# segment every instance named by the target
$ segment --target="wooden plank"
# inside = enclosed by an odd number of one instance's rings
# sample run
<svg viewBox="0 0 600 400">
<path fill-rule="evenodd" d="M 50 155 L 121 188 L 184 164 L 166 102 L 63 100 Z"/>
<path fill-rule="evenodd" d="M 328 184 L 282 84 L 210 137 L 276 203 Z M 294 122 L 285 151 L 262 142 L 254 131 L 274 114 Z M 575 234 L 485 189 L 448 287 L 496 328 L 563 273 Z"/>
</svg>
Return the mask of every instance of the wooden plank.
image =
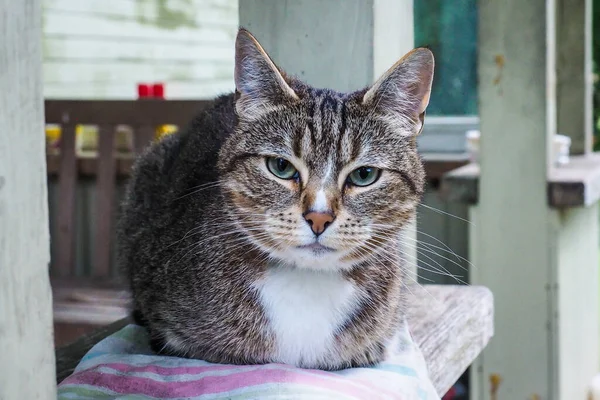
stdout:
<svg viewBox="0 0 600 400">
<path fill-rule="evenodd" d="M 96 81 L 89 82 L 85 81 L 66 83 L 59 82 L 55 83 L 45 83 L 44 88 L 44 92 L 45 98 L 68 100 L 101 100 L 105 99 L 118 100 L 133 100 L 137 99 L 137 80 L 127 82 L 119 81 L 117 76 L 115 79 Z M 189 80 L 183 80 L 179 79 L 165 82 L 165 97 L 170 100 L 177 99 L 179 100 L 184 99 L 194 100 L 203 99 L 210 99 L 220 94 L 232 92 L 234 88 L 233 77 L 227 79 Z"/>
<path fill-rule="evenodd" d="M 494 333 L 494 302 L 492 294 L 487 288 L 475 286 L 435 285 L 425 285 L 418 287 L 411 287 L 408 315 L 412 335 L 422 351 L 428 366 L 430 376 L 440 396 L 446 393 L 487 345 Z"/>
<path fill-rule="evenodd" d="M 56 382 L 59 383 L 72 374 L 73 371 L 83 356 L 97 343 L 104 338 L 126 326 L 130 321 L 126 318 L 117 321 L 105 327 L 99 329 L 88 335 L 83 336 L 71 344 L 56 350 Z"/>
<path fill-rule="evenodd" d="M 427 285 L 421 286 L 411 285 L 409 289 L 409 307 L 407 315 L 412 336 L 420 347 L 428 366 L 430 376 L 439 395 L 445 394 L 487 344 L 494 332 L 493 319 L 493 298 L 490 291 L 482 287 L 477 287 L 442 285 Z M 83 356 L 94 344 L 125 326 L 129 321 L 124 319 L 84 337 L 73 343 L 56 351 L 57 367 L 57 382 L 61 381 L 69 375 Z"/>
<path fill-rule="evenodd" d="M 221 24 L 237 25 L 237 1 L 231 0 L 216 2 L 212 1 L 200 0 L 181 2 L 167 2 L 163 7 L 158 3 L 151 1 L 96 0 L 88 0 L 84 2 L 69 0 L 45 0 L 43 5 L 44 15 L 63 14 L 98 15 L 113 19 L 137 21 L 141 24 L 154 25 L 158 27 L 176 27 L 180 24 L 190 25 Z"/>
<path fill-rule="evenodd" d="M 234 59 L 234 47 L 210 44 L 192 43 L 141 41 L 137 39 L 120 38 L 117 46 L 114 40 L 101 37 L 49 36 L 44 38 L 44 46 L 46 50 L 45 61 L 68 61 L 95 60 L 102 61 L 135 60 L 141 63 L 166 61 L 173 62 L 206 62 L 217 61 L 232 64 Z M 71 3 L 84 5 L 88 3 L 67 0 Z M 233 77 L 233 71 L 230 71 L 231 77 Z M 118 0 L 120 4 L 125 2 Z"/>
<path fill-rule="evenodd" d="M 2 130 L 0 134 L 0 399 L 56 399 L 55 366 L 53 346 L 51 297 L 48 275 L 48 264 L 50 260 L 48 218 L 48 198 L 44 157 L 45 146 L 43 138 L 44 123 L 41 64 L 42 50 L 41 42 L 42 30 L 41 0 L 20 1 L 0 0 L 0 126 Z"/>
<path fill-rule="evenodd" d="M 127 308 L 119 304 L 115 304 L 76 302 L 68 302 L 59 301 L 54 302 L 53 311 L 54 321 L 60 323 L 90 324 L 99 325 L 106 325 L 127 317 L 128 313 Z"/>
<path fill-rule="evenodd" d="M 592 0 L 557 0 L 557 31 L 556 35 L 557 45 L 557 118 L 558 132 L 571 137 L 571 154 L 586 154 L 592 152 L 593 130 L 593 82 L 592 59 Z"/>
<path fill-rule="evenodd" d="M 478 45 L 477 58 L 479 111 L 482 139 L 480 145 L 481 178 L 479 182 L 479 204 L 470 210 L 474 226 L 470 232 L 470 259 L 476 267 L 471 269 L 471 283 L 489 287 L 495 297 L 495 337 L 471 370 L 472 396 L 479 400 L 508 399 L 555 399 L 555 363 L 551 323 L 554 314 L 551 300 L 553 261 L 552 249 L 554 245 L 549 229 L 551 214 L 547 198 L 547 185 L 552 137 L 556 132 L 555 53 L 555 4 L 553 0 L 478 1 Z M 501 380 L 499 388 L 492 390 L 492 381 Z"/>
<path fill-rule="evenodd" d="M 74 218 L 75 212 L 75 187 L 77 177 L 75 147 L 75 126 L 71 124 L 67 124 L 63 126 L 61 137 L 60 171 L 59 186 L 59 202 L 57 214 L 58 235 L 58 250 L 57 259 L 53 273 L 60 276 L 70 275 L 74 272 L 75 242 Z"/>
<path fill-rule="evenodd" d="M 426 115 L 423 131 L 417 138 L 417 142 L 419 150 L 427 153 L 443 153 L 466 154 L 467 150 L 466 132 L 470 130 L 479 130 L 479 118 L 476 116 L 450 116 Z"/>
<path fill-rule="evenodd" d="M 436 180 L 441 178 L 446 174 L 469 163 L 469 155 L 466 153 L 436 153 L 420 152 L 421 157 L 424 164 L 426 175 L 428 180 L 436 179 Z"/>
<path fill-rule="evenodd" d="M 169 61 L 146 63 L 135 59 L 111 61 L 92 60 L 45 60 L 44 65 L 45 82 L 49 84 L 57 83 L 62 84 L 73 84 L 81 82 L 115 82 L 123 84 L 128 83 L 135 87 L 135 82 L 166 82 L 180 80 L 204 81 L 232 79 L 231 61 L 209 61 L 205 62 L 192 60 L 188 61 Z"/>
<path fill-rule="evenodd" d="M 600 154 L 591 153 L 587 155 L 572 156 L 569 164 L 550 169 L 547 185 L 548 206 L 556 208 L 587 206 L 594 204 L 600 200 Z M 477 164 L 470 164 L 452 171 L 444 175 L 442 181 L 442 194 L 447 201 L 461 202 L 473 205 L 479 203 L 479 187 L 480 169 Z"/>
<path fill-rule="evenodd" d="M 588 386 L 600 370 L 600 350 L 599 346 L 600 330 L 599 318 L 600 310 L 599 284 L 600 279 L 598 242 L 600 244 L 599 227 L 599 208 L 597 203 L 592 206 L 573 208 L 554 213 L 553 225 L 555 229 L 556 284 L 552 293 L 553 306 L 556 311 L 553 320 L 554 341 L 551 347 L 555 349 L 556 369 L 553 383 L 558 393 L 556 398 L 561 400 L 580 399 L 588 399 Z"/>
<path fill-rule="evenodd" d="M 77 158 L 77 172 L 79 177 L 93 177 L 97 176 L 98 166 L 98 160 L 95 153 L 93 157 L 82 157 L 80 153 Z M 119 153 L 115 156 L 117 177 L 124 178 L 129 177 L 133 161 L 133 155 Z M 60 155 L 56 154 L 46 154 L 47 166 L 47 172 L 48 176 L 58 176 L 60 173 Z"/>
<path fill-rule="evenodd" d="M 442 157 L 438 159 L 429 159 L 424 154 L 423 159 L 428 180 L 441 179 L 446 174 L 468 164 L 467 159 L 457 159 L 453 158 L 445 159 Z M 95 154 L 77 154 L 77 169 L 79 176 L 93 177 L 97 175 L 98 161 Z M 128 177 L 130 173 L 133 160 L 133 155 L 120 153 L 115 156 L 117 166 L 116 169 L 117 176 L 122 177 Z M 47 161 L 47 171 L 48 175 L 59 175 L 60 156 L 57 154 L 47 153 L 46 157 Z M 136 139 L 142 134 L 138 129 L 134 139 L 139 142 L 148 144 L 154 136 L 154 131 L 151 127 L 147 127 L 148 131 L 145 135 L 146 139 Z M 143 149 L 143 145 L 136 153 Z"/>
<path fill-rule="evenodd" d="M 124 124 L 133 126 L 148 125 L 156 126 L 163 124 L 187 125 L 202 109 L 212 102 L 205 100 L 150 100 L 138 101 L 116 100 L 92 100 L 88 101 L 76 100 L 45 100 L 46 123 L 61 123 L 66 116 L 72 123 L 83 124 L 100 124 L 113 125 Z"/>
<path fill-rule="evenodd" d="M 76 13 L 57 13 L 53 11 L 46 11 L 45 15 L 44 34 L 50 36 L 63 35 L 100 37 L 111 38 L 118 41 L 122 37 L 151 41 L 156 40 L 160 41 L 217 44 L 225 46 L 233 46 L 236 30 L 227 25 L 196 26 L 184 23 L 174 29 L 162 29 L 157 23 L 151 24 L 145 24 L 133 19 L 112 19 L 105 16 L 92 14 L 88 15 Z"/>
<path fill-rule="evenodd" d="M 111 241 L 113 216 L 115 197 L 115 191 L 116 165 L 114 157 L 114 144 L 115 140 L 114 127 L 110 125 L 101 125 L 99 129 L 98 170 L 98 174 L 96 204 L 97 209 L 96 220 L 95 251 L 94 263 L 95 263 L 92 273 L 93 277 L 105 277 L 109 276 L 111 268 Z"/>
</svg>

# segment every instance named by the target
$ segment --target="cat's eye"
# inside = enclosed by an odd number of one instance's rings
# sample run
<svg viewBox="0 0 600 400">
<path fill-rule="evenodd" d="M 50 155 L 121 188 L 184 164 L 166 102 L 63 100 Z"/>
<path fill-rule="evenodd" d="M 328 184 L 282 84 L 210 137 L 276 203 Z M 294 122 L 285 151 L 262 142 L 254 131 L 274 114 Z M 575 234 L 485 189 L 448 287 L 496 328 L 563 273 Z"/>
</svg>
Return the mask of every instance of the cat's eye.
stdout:
<svg viewBox="0 0 600 400">
<path fill-rule="evenodd" d="M 361 187 L 368 186 L 376 182 L 380 176 L 381 170 L 377 168 L 371 167 L 361 167 L 356 169 L 349 174 L 346 182 L 352 185 Z"/>
<path fill-rule="evenodd" d="M 277 177 L 284 180 L 297 179 L 299 178 L 299 173 L 292 163 L 285 159 L 284 158 L 268 157 L 266 161 L 267 167 L 270 172 Z"/>
</svg>

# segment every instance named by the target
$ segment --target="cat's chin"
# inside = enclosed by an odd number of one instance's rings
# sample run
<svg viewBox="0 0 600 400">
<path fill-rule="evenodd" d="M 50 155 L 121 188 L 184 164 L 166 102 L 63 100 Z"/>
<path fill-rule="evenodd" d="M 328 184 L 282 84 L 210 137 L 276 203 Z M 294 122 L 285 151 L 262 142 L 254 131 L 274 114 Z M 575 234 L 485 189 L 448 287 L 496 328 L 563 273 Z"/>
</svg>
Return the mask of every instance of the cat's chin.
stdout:
<svg viewBox="0 0 600 400">
<path fill-rule="evenodd" d="M 343 261 L 344 253 L 324 246 L 316 245 L 305 246 L 285 249 L 287 250 L 273 255 L 277 258 L 282 261 L 282 263 L 290 267 L 306 270 L 310 270 L 322 272 L 339 272 L 352 269 L 353 264 Z"/>
</svg>

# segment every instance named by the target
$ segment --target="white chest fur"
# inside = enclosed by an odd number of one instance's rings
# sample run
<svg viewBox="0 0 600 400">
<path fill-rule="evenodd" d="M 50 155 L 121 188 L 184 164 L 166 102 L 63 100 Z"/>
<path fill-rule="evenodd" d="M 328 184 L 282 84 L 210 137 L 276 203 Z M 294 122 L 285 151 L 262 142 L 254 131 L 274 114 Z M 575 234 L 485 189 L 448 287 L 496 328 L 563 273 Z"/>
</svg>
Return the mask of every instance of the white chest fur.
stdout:
<svg viewBox="0 0 600 400">
<path fill-rule="evenodd" d="M 338 273 L 318 272 L 286 267 L 272 267 L 262 281 L 256 282 L 255 287 L 258 291 L 263 307 L 270 322 L 270 328 L 275 335 L 278 362 L 299 366 L 309 366 L 327 359 L 334 346 L 334 340 L 336 332 L 358 306 L 360 301 L 359 291 L 354 285 Z"/>
</svg>

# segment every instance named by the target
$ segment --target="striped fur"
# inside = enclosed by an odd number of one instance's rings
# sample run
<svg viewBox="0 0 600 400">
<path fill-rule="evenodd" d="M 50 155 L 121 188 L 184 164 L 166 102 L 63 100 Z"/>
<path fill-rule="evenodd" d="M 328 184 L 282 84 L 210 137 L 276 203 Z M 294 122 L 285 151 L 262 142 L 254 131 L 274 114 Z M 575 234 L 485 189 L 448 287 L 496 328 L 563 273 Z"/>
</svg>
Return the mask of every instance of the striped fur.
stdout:
<svg viewBox="0 0 600 400">
<path fill-rule="evenodd" d="M 412 218 L 423 191 L 424 171 L 413 139 L 420 132 L 433 76 L 433 57 L 427 49 L 417 49 L 405 56 L 371 87 L 351 94 L 313 88 L 281 72 L 248 31 L 240 30 L 236 45 L 236 93 L 216 99 L 213 107 L 199 115 L 186 130 L 151 147 L 136 163 L 119 227 L 119 263 L 128 274 L 140 322 L 148 327 L 157 351 L 218 362 L 247 363 L 284 362 L 303 367 L 330 369 L 367 365 L 381 361 L 403 315 L 404 272 L 400 244 L 403 228 Z M 284 158 L 298 170 L 297 179 L 282 180 L 269 171 L 266 161 L 269 157 Z M 350 173 L 361 166 L 381 169 L 380 178 L 365 188 L 347 183 Z M 326 213 L 334 219 L 317 238 L 304 216 L 310 212 Z M 297 333 L 307 327 L 319 327 L 315 332 Z"/>
</svg>

